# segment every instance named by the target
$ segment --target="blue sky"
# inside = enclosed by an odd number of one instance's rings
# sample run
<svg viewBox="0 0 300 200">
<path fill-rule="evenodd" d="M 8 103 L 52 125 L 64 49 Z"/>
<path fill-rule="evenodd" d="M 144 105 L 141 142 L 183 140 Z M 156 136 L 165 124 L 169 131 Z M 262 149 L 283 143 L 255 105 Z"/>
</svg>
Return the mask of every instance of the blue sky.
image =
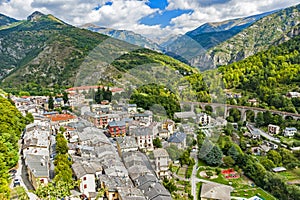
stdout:
<svg viewBox="0 0 300 200">
<path fill-rule="evenodd" d="M 168 3 L 168 1 L 166 0 L 151 0 L 145 4 L 149 5 L 150 8 L 157 8 L 161 10 L 163 10 L 167 7 Z"/>
<path fill-rule="evenodd" d="M 183 14 L 187 14 L 188 13 L 193 12 L 193 10 L 181 10 L 177 9 L 179 10 L 165 10 L 161 12 L 157 12 L 154 14 L 152 14 L 141 19 L 140 22 L 141 24 L 150 25 L 160 25 L 160 27 L 164 28 L 171 25 L 170 23 L 172 19 L 179 16 Z"/>
<path fill-rule="evenodd" d="M 48 14 L 52 14 L 64 21 L 73 25 L 78 26 L 88 23 L 92 23 L 96 25 L 122 30 L 129 30 L 143 35 L 152 39 L 159 40 L 163 37 L 167 37 L 172 35 L 183 34 L 194 29 L 207 22 L 216 22 L 263 13 L 274 10 L 285 8 L 300 3 L 299 0 L 205 0 L 64 0 L 0 0 L 0 13 L 4 14 L 17 19 L 24 19 L 34 11 L 39 11 Z"/>
</svg>

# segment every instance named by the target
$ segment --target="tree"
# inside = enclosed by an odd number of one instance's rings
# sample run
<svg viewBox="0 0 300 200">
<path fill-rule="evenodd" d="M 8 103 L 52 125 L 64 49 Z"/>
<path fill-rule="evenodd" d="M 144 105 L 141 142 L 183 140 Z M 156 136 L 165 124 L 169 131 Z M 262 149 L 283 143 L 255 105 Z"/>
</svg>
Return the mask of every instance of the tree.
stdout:
<svg viewBox="0 0 300 200">
<path fill-rule="evenodd" d="M 177 190 L 176 184 L 175 183 L 173 179 L 168 180 L 168 179 L 165 178 L 163 181 L 163 184 L 167 190 L 171 193 L 172 193 Z"/>
<path fill-rule="evenodd" d="M 179 149 L 178 148 L 176 145 L 172 144 L 170 146 L 166 148 L 166 150 L 168 153 L 171 159 L 172 160 L 174 161 L 179 159 L 183 152 L 183 150 Z"/>
<path fill-rule="evenodd" d="M 267 172 L 264 178 L 264 189 L 268 190 L 271 193 L 276 197 L 279 199 L 291 199 L 287 197 L 288 193 L 286 182 L 283 176 L 269 172 Z"/>
<path fill-rule="evenodd" d="M 160 139 L 157 137 L 154 139 L 153 140 L 153 146 L 157 148 L 162 148 L 162 144 Z"/>
<path fill-rule="evenodd" d="M 276 166 L 280 166 L 282 162 L 282 158 L 280 154 L 276 151 L 274 150 L 270 150 L 267 154 L 267 158 L 273 161 L 273 162 Z"/>
<path fill-rule="evenodd" d="M 48 101 L 48 109 L 50 110 L 54 109 L 54 101 L 52 95 L 50 95 Z"/>
<path fill-rule="evenodd" d="M 108 100 L 110 103 L 112 98 L 112 93 L 109 88 L 108 86 L 106 91 L 104 91 L 103 95 L 103 99 L 106 100 Z"/>
<path fill-rule="evenodd" d="M 238 122 L 241 118 L 241 113 L 237 108 L 233 108 L 229 110 L 229 115 L 231 122 Z"/>
<path fill-rule="evenodd" d="M 292 153 L 288 150 L 284 148 L 280 148 L 282 149 L 279 149 L 280 156 L 282 157 L 282 162 L 284 166 L 285 164 L 288 168 L 289 166 L 293 168 L 296 166 L 297 166 L 297 163 L 299 166 L 299 160 L 297 160 L 297 159 L 294 155 L 293 153 Z M 295 163 L 295 165 L 290 165 L 291 163 Z"/>
<path fill-rule="evenodd" d="M 205 111 L 209 114 L 210 114 L 214 111 L 213 110 L 212 106 L 208 105 L 205 105 Z"/>
<path fill-rule="evenodd" d="M 270 171 L 274 168 L 276 167 L 272 160 L 271 160 L 267 158 L 263 158 L 260 162 L 266 169 Z"/>
<path fill-rule="evenodd" d="M 229 167 L 233 166 L 235 163 L 234 159 L 230 156 L 225 156 L 223 159 L 224 164 Z"/>
<path fill-rule="evenodd" d="M 33 113 L 28 112 L 25 117 L 26 119 L 26 124 L 29 124 L 34 122 L 34 118 L 32 114 Z"/>
<path fill-rule="evenodd" d="M 68 93 L 67 92 L 63 92 L 63 98 L 62 96 L 64 103 L 64 104 L 68 103 L 69 99 L 68 97 Z"/>
<path fill-rule="evenodd" d="M 215 166 L 217 166 L 221 164 L 222 162 L 222 158 L 223 154 L 219 147 L 216 144 L 209 152 L 204 159 L 208 165 Z"/>
<path fill-rule="evenodd" d="M 263 113 L 264 123 L 264 125 L 272 124 L 273 122 L 273 116 L 271 112 L 269 111 L 267 111 Z"/>
<path fill-rule="evenodd" d="M 246 113 L 246 120 L 250 122 L 254 122 L 255 120 L 255 115 L 254 111 L 250 110 L 247 110 Z"/>
<path fill-rule="evenodd" d="M 8 170 L 16 165 L 19 159 L 18 154 L 18 140 L 21 136 L 21 132 L 25 127 L 26 120 L 13 104 L 8 100 L 4 98 L 0 95 L 0 114 L 1 112 L 0 119 L 0 199 L 10 199 L 9 194 L 10 196 L 10 191 L 9 184 L 10 182 L 9 177 Z"/>
<path fill-rule="evenodd" d="M 101 102 L 103 99 L 103 93 L 100 86 L 99 85 L 95 94 L 95 102 L 97 103 L 101 103 Z"/>
<path fill-rule="evenodd" d="M 66 154 L 68 152 L 68 148 L 67 141 L 64 137 L 63 134 L 59 133 L 58 135 L 57 133 L 56 140 L 56 150 L 57 154 Z"/>
<path fill-rule="evenodd" d="M 232 144 L 232 145 L 229 149 L 227 153 L 229 157 L 230 156 L 235 160 L 233 161 L 237 161 L 237 160 L 239 156 L 239 155 L 243 155 L 243 151 L 241 149 L 237 144 Z"/>
<path fill-rule="evenodd" d="M 264 125 L 265 124 L 264 117 L 262 112 L 258 112 L 257 115 L 256 119 L 255 120 L 257 128 L 258 127 L 260 127 Z"/>
</svg>

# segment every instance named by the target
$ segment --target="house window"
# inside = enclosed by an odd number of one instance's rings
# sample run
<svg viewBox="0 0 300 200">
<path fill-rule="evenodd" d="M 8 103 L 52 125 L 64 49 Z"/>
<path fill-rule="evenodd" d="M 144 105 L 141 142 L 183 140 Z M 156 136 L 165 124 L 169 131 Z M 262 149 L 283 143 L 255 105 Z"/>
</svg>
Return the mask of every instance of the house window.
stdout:
<svg viewBox="0 0 300 200">
<path fill-rule="evenodd" d="M 84 189 L 88 188 L 87 187 L 87 184 L 84 184 Z"/>
<path fill-rule="evenodd" d="M 40 183 L 44 184 L 42 183 L 44 183 L 44 179 L 40 179 Z"/>
<path fill-rule="evenodd" d="M 83 177 L 83 180 L 86 181 L 86 177 Z"/>
</svg>

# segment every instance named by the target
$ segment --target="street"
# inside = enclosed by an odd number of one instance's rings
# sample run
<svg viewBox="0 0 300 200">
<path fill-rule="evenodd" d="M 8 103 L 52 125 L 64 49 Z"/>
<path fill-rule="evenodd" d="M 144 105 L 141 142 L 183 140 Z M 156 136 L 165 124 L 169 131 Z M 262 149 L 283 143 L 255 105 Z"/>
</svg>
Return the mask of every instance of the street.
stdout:
<svg viewBox="0 0 300 200">
<path fill-rule="evenodd" d="M 33 189 L 30 182 L 29 181 L 27 175 L 26 168 L 24 165 L 23 160 L 21 154 L 21 139 L 19 142 L 19 154 L 18 167 L 16 170 L 18 171 L 15 173 L 15 177 L 12 181 L 10 185 L 10 188 L 13 189 L 14 187 L 14 179 L 18 179 L 20 183 L 20 186 L 24 188 L 30 200 L 36 200 L 40 199 L 33 193 L 28 191 Z"/>
</svg>

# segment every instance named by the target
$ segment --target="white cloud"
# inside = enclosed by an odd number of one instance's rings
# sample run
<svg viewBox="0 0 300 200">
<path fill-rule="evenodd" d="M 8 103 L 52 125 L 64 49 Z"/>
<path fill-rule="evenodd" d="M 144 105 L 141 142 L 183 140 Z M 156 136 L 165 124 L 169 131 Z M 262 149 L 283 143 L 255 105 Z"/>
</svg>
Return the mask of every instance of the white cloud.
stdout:
<svg viewBox="0 0 300 200">
<path fill-rule="evenodd" d="M 275 0 L 263 0 L 265 1 L 257 0 L 232 0 L 224 4 L 219 4 L 216 6 L 202 6 L 194 7 L 194 12 L 182 15 L 172 19 L 171 22 L 175 27 L 183 27 L 177 32 L 184 33 L 197 27 L 204 23 L 209 22 L 214 22 L 243 17 L 257 14 L 290 6 L 295 5 L 300 2 L 297 0 L 291 0 L 287 1 Z M 170 9 L 176 8 L 177 9 L 190 9 L 185 3 L 181 3 L 180 4 L 181 0 L 172 0 L 174 4 L 169 4 Z M 188 1 L 192 3 L 189 5 L 194 5 L 202 1 L 190 0 Z"/>
<path fill-rule="evenodd" d="M 236 0 L 168 0 L 169 4 L 166 9 L 171 10 L 181 9 L 182 10 L 193 10 L 193 12 L 180 15 L 172 19 L 170 25 L 162 28 L 158 25 L 151 26 L 138 23 L 141 18 L 161 11 L 149 7 L 146 3 L 149 0 L 67 0 L 63 1 L 59 0 L 12 0 L 8 1 L 0 0 L 0 13 L 19 19 L 24 19 L 36 9 L 46 14 L 52 14 L 68 23 L 75 25 L 81 25 L 87 23 L 94 23 L 98 25 L 119 29 L 131 30 L 148 36 L 157 37 L 164 37 L 170 34 L 182 34 L 196 28 L 206 22 L 222 21 L 228 19 L 247 16 L 282 8 L 297 4 L 299 0 Z M 113 2 L 112 5 L 105 5 L 106 2 Z M 98 11 L 93 8 L 99 7 Z"/>
</svg>

